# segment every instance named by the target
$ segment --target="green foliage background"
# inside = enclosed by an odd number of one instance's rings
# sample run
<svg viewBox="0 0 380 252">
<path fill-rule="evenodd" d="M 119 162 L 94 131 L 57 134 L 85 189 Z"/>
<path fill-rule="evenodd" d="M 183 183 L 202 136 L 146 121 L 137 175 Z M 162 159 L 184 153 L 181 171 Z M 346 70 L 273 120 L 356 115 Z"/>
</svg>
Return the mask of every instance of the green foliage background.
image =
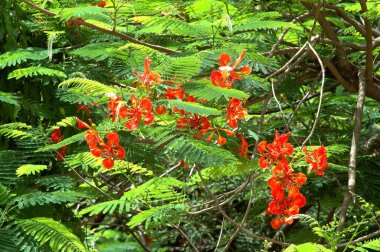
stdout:
<svg viewBox="0 0 380 252">
<path fill-rule="evenodd" d="M 380 128 L 379 95 L 374 92 L 367 93 L 363 118 L 357 165 L 357 200 L 351 205 L 345 230 L 337 234 L 336 215 L 340 208 L 347 182 L 347 168 L 357 94 L 343 85 L 329 67 L 326 71 L 325 87 L 321 90 L 321 67 L 311 53 L 285 75 L 266 78 L 281 68 L 308 39 L 321 36 L 314 46 L 321 59 L 337 65 L 343 57 L 354 71 L 338 69 L 353 86 L 357 85 L 356 71 L 365 68 L 364 49 L 356 50 L 351 48 L 365 44 L 365 38 L 327 5 L 337 7 L 360 24 L 363 17 L 368 18 L 374 27 L 374 39 L 379 38 L 380 1 L 366 1 L 369 10 L 363 14 L 359 4 L 353 1 L 324 1 L 325 8 L 317 1 L 243 1 L 190 0 L 180 1 L 108 0 L 105 8 L 97 7 L 98 1 L 86 0 L 33 0 L 33 4 L 57 14 L 52 16 L 32 8 L 23 1 L 3 0 L 0 6 L 0 172 L 0 251 L 145 251 L 141 244 L 152 239 L 152 243 L 143 246 L 152 251 L 192 251 L 189 240 L 201 251 L 223 250 L 226 246 L 232 251 L 315 251 L 327 251 L 324 244 L 343 243 L 378 230 L 377 212 L 380 205 Z M 180 82 L 187 93 L 208 100 L 205 106 L 169 101 L 167 105 L 206 115 L 213 115 L 216 124 L 226 127 L 222 105 L 231 97 L 247 100 L 248 118 L 239 122 L 239 131 L 246 136 L 250 144 L 258 139 L 272 141 L 275 130 L 284 131 L 286 120 L 292 133 L 292 143 L 297 147 L 309 134 L 315 121 L 319 102 L 319 92 L 323 93 L 320 118 L 308 145 L 325 145 L 329 151 L 329 167 L 324 178 L 311 176 L 303 190 L 309 202 L 303 210 L 306 221 L 298 221 L 283 230 L 278 239 L 294 245 L 286 248 L 250 237 L 241 232 L 229 242 L 236 228 L 227 222 L 214 206 L 192 164 L 198 164 L 211 190 L 224 205 L 225 212 L 237 222 L 241 222 L 248 203 L 254 197 L 244 226 L 252 233 L 272 237 L 277 233 L 269 225 L 270 218 L 264 213 L 270 196 L 265 180 L 271 175 L 258 168 L 257 159 L 245 160 L 238 156 L 239 140 L 230 138 L 225 148 L 195 140 L 192 132 L 178 131 L 167 116 L 155 121 L 154 127 L 144 126 L 136 132 L 120 131 L 122 143 L 127 152 L 125 160 L 115 162 L 114 169 L 107 171 L 102 168 L 101 159 L 92 156 L 84 143 L 84 135 L 76 126 L 76 116 L 86 121 L 89 117 L 82 111 L 76 112 L 78 104 L 90 105 L 97 102 L 91 110 L 91 117 L 100 130 L 110 130 L 110 120 L 105 120 L 107 100 L 106 93 L 113 92 L 125 98 L 129 97 L 129 89 L 136 79 L 132 70 L 142 73 L 146 56 L 152 60 L 152 69 L 160 74 L 163 79 Z M 252 67 L 253 72 L 229 90 L 210 85 L 209 74 L 218 67 L 219 53 L 228 53 L 235 59 L 243 49 L 248 49 L 243 63 Z M 292 20 L 307 12 L 310 4 L 324 12 L 329 23 L 341 42 L 348 43 L 345 56 L 331 43 L 323 28 L 315 19 L 315 11 L 296 21 Z M 271 91 L 272 82 L 276 87 L 276 95 L 282 108 L 272 99 L 268 106 L 263 125 L 259 123 L 264 100 Z M 347 249 L 361 251 L 380 251 L 379 239 L 353 245 Z M 375 46 L 372 50 L 374 86 L 379 82 L 379 47 Z M 56 145 L 50 141 L 51 130 L 59 127 L 66 139 Z M 77 18 L 83 18 L 87 23 L 108 31 L 67 24 Z M 68 145 L 66 162 L 56 162 L 56 150 Z M 269 53 L 285 29 L 289 29 L 273 55 Z M 170 170 L 180 159 L 189 164 L 189 169 L 182 166 Z M 164 86 L 157 86 L 158 92 L 164 92 Z M 245 183 L 250 175 L 255 179 Z"/>
</svg>

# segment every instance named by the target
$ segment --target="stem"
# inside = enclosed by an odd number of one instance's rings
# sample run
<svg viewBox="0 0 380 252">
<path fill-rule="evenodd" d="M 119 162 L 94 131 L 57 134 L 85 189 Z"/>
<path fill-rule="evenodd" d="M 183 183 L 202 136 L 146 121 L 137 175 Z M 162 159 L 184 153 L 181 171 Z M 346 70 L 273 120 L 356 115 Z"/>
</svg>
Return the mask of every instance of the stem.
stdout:
<svg viewBox="0 0 380 252">
<path fill-rule="evenodd" d="M 364 105 L 366 83 L 364 73 L 360 70 L 358 74 L 359 80 L 359 90 L 358 97 L 354 119 L 354 124 L 355 122 L 353 133 L 351 146 L 350 153 L 348 168 L 348 187 L 346 192 L 344 198 L 340 212 L 340 222 L 339 226 L 338 231 L 342 231 L 345 223 L 347 210 L 353 194 L 355 190 L 356 180 L 356 167 L 357 151 L 360 134 L 361 125 L 363 109 Z"/>
</svg>

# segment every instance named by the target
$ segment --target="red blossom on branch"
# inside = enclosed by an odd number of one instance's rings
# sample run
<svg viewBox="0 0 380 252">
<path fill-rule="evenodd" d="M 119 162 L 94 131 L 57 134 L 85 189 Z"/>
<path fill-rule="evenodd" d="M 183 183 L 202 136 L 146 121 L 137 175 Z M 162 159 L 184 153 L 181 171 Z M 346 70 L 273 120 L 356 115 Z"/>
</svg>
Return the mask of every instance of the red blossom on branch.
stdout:
<svg viewBox="0 0 380 252">
<path fill-rule="evenodd" d="M 114 159 L 123 159 L 126 153 L 123 147 L 119 145 L 119 136 L 116 132 L 112 132 L 108 133 L 107 138 L 107 143 L 100 137 L 98 132 L 93 128 L 86 123 L 77 118 L 78 128 L 85 128 L 89 129 L 85 133 L 85 139 L 89 147 L 91 154 L 96 157 L 102 157 L 104 158 L 102 162 L 103 166 L 107 169 L 111 169 L 114 165 Z"/>
<path fill-rule="evenodd" d="M 258 145 L 258 150 L 260 154 L 262 154 L 259 160 L 260 167 L 263 168 L 267 168 L 275 162 L 279 161 L 280 160 L 285 159 L 285 156 L 288 156 L 292 154 L 294 149 L 292 145 L 291 144 L 287 142 L 290 135 L 290 133 L 282 134 L 281 136 L 276 130 L 275 135 L 275 137 L 273 142 L 269 144 L 265 141 L 260 142 Z"/>
<path fill-rule="evenodd" d="M 326 148 L 322 145 L 322 146 L 313 149 L 311 153 L 308 152 L 306 147 L 304 147 L 305 159 L 310 165 L 310 172 L 314 172 L 318 175 L 324 175 L 324 170 L 328 167 L 327 156 Z"/>
<path fill-rule="evenodd" d="M 128 130 L 134 130 L 138 128 L 138 124 L 141 122 L 141 118 L 144 122 L 144 124 L 148 125 L 152 123 L 154 120 L 154 115 L 152 112 L 152 103 L 149 98 L 143 97 L 140 102 L 136 97 L 133 93 L 131 96 L 131 101 L 132 107 L 128 108 L 127 110 L 128 118 L 129 119 L 125 124 Z"/>
<path fill-rule="evenodd" d="M 147 57 L 145 60 L 144 71 L 141 75 L 135 70 L 133 71 L 134 75 L 138 77 L 141 83 L 141 84 L 145 86 L 147 92 L 149 92 L 151 87 L 157 85 L 161 82 L 161 79 L 159 74 L 155 72 L 150 69 L 151 59 L 150 61 Z"/>
<path fill-rule="evenodd" d="M 249 75 L 251 71 L 251 68 L 247 66 L 243 66 L 240 71 L 235 71 L 235 70 L 241 62 L 243 58 L 246 51 L 247 50 L 243 50 L 239 57 L 236 61 L 234 65 L 232 62 L 229 66 L 228 64 L 230 63 L 231 59 L 229 55 L 225 53 L 221 54 L 219 59 L 220 65 L 219 69 L 217 71 L 213 71 L 211 74 L 210 79 L 213 85 L 216 86 L 226 88 L 231 88 L 234 81 L 235 80 L 241 80 L 241 75 Z"/>
<path fill-rule="evenodd" d="M 64 137 L 61 133 L 60 129 L 54 129 L 51 136 L 51 140 L 55 143 L 61 142 L 64 138 Z M 63 146 L 63 147 L 59 149 L 57 156 L 57 161 L 62 161 L 66 156 L 66 146 Z"/>
<path fill-rule="evenodd" d="M 233 128 L 237 128 L 238 126 L 237 118 L 238 119 L 242 119 L 246 117 L 248 113 L 247 114 L 247 109 L 242 107 L 242 106 L 244 102 L 239 100 L 239 99 L 234 98 L 230 98 L 226 111 L 227 111 L 226 115 L 227 119 L 227 123 Z"/>
<path fill-rule="evenodd" d="M 184 97 L 184 90 L 181 88 L 168 88 L 166 93 L 165 94 L 166 98 L 169 99 L 173 99 L 177 98 L 178 99 L 183 99 Z"/>
</svg>

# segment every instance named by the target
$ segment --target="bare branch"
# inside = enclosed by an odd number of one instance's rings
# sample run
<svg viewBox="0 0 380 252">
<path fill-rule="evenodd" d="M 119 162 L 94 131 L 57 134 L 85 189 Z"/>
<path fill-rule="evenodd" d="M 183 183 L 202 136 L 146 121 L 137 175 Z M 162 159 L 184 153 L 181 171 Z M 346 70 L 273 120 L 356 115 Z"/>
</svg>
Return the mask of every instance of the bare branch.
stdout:
<svg viewBox="0 0 380 252">
<path fill-rule="evenodd" d="M 336 247 L 347 247 L 345 246 L 350 245 L 358 243 L 369 239 L 380 235 L 380 230 L 376 231 L 372 233 L 359 238 L 354 240 L 350 242 L 338 244 L 337 243 Z"/>
<path fill-rule="evenodd" d="M 356 180 L 356 163 L 358 143 L 359 142 L 361 126 L 362 116 L 364 104 L 365 96 L 365 90 L 366 86 L 364 73 L 360 70 L 358 75 L 359 79 L 359 90 L 358 97 L 354 119 L 354 126 L 351 146 L 350 153 L 348 168 L 348 187 L 346 192 L 344 198 L 340 212 L 340 217 L 339 215 L 340 220 L 339 231 L 343 230 L 346 218 L 346 213 L 350 202 L 352 198 L 352 194 L 355 190 Z"/>
</svg>

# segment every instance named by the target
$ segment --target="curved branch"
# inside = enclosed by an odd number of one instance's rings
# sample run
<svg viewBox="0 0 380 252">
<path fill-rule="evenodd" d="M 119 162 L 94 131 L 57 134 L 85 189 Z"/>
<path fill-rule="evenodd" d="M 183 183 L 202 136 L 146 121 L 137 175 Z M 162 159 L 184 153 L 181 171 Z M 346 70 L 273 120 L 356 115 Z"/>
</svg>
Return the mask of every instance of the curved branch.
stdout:
<svg viewBox="0 0 380 252">
<path fill-rule="evenodd" d="M 98 26 L 79 19 L 72 19 L 74 20 L 70 20 L 75 24 L 80 25 L 105 33 L 121 38 L 128 41 L 132 43 L 143 45 L 145 46 L 156 50 L 162 52 L 169 54 L 177 54 L 181 52 L 177 51 L 171 49 L 156 45 L 137 40 L 125 34 L 116 31 L 103 28 Z M 18 0 L 28 5 L 30 7 L 40 12 L 50 16 L 55 16 L 58 14 L 40 7 L 34 4 L 28 0 Z"/>
<path fill-rule="evenodd" d="M 354 126 L 351 146 L 350 153 L 348 168 L 348 187 L 346 192 L 344 198 L 340 212 L 340 217 L 339 231 L 343 230 L 346 218 L 346 213 L 348 209 L 349 204 L 352 198 L 352 193 L 354 193 L 356 184 L 356 165 L 357 151 L 360 134 L 362 117 L 363 110 L 365 97 L 365 90 L 366 86 L 364 73 L 360 70 L 358 74 L 359 80 L 359 90 L 358 97 L 354 119 Z"/>
</svg>

